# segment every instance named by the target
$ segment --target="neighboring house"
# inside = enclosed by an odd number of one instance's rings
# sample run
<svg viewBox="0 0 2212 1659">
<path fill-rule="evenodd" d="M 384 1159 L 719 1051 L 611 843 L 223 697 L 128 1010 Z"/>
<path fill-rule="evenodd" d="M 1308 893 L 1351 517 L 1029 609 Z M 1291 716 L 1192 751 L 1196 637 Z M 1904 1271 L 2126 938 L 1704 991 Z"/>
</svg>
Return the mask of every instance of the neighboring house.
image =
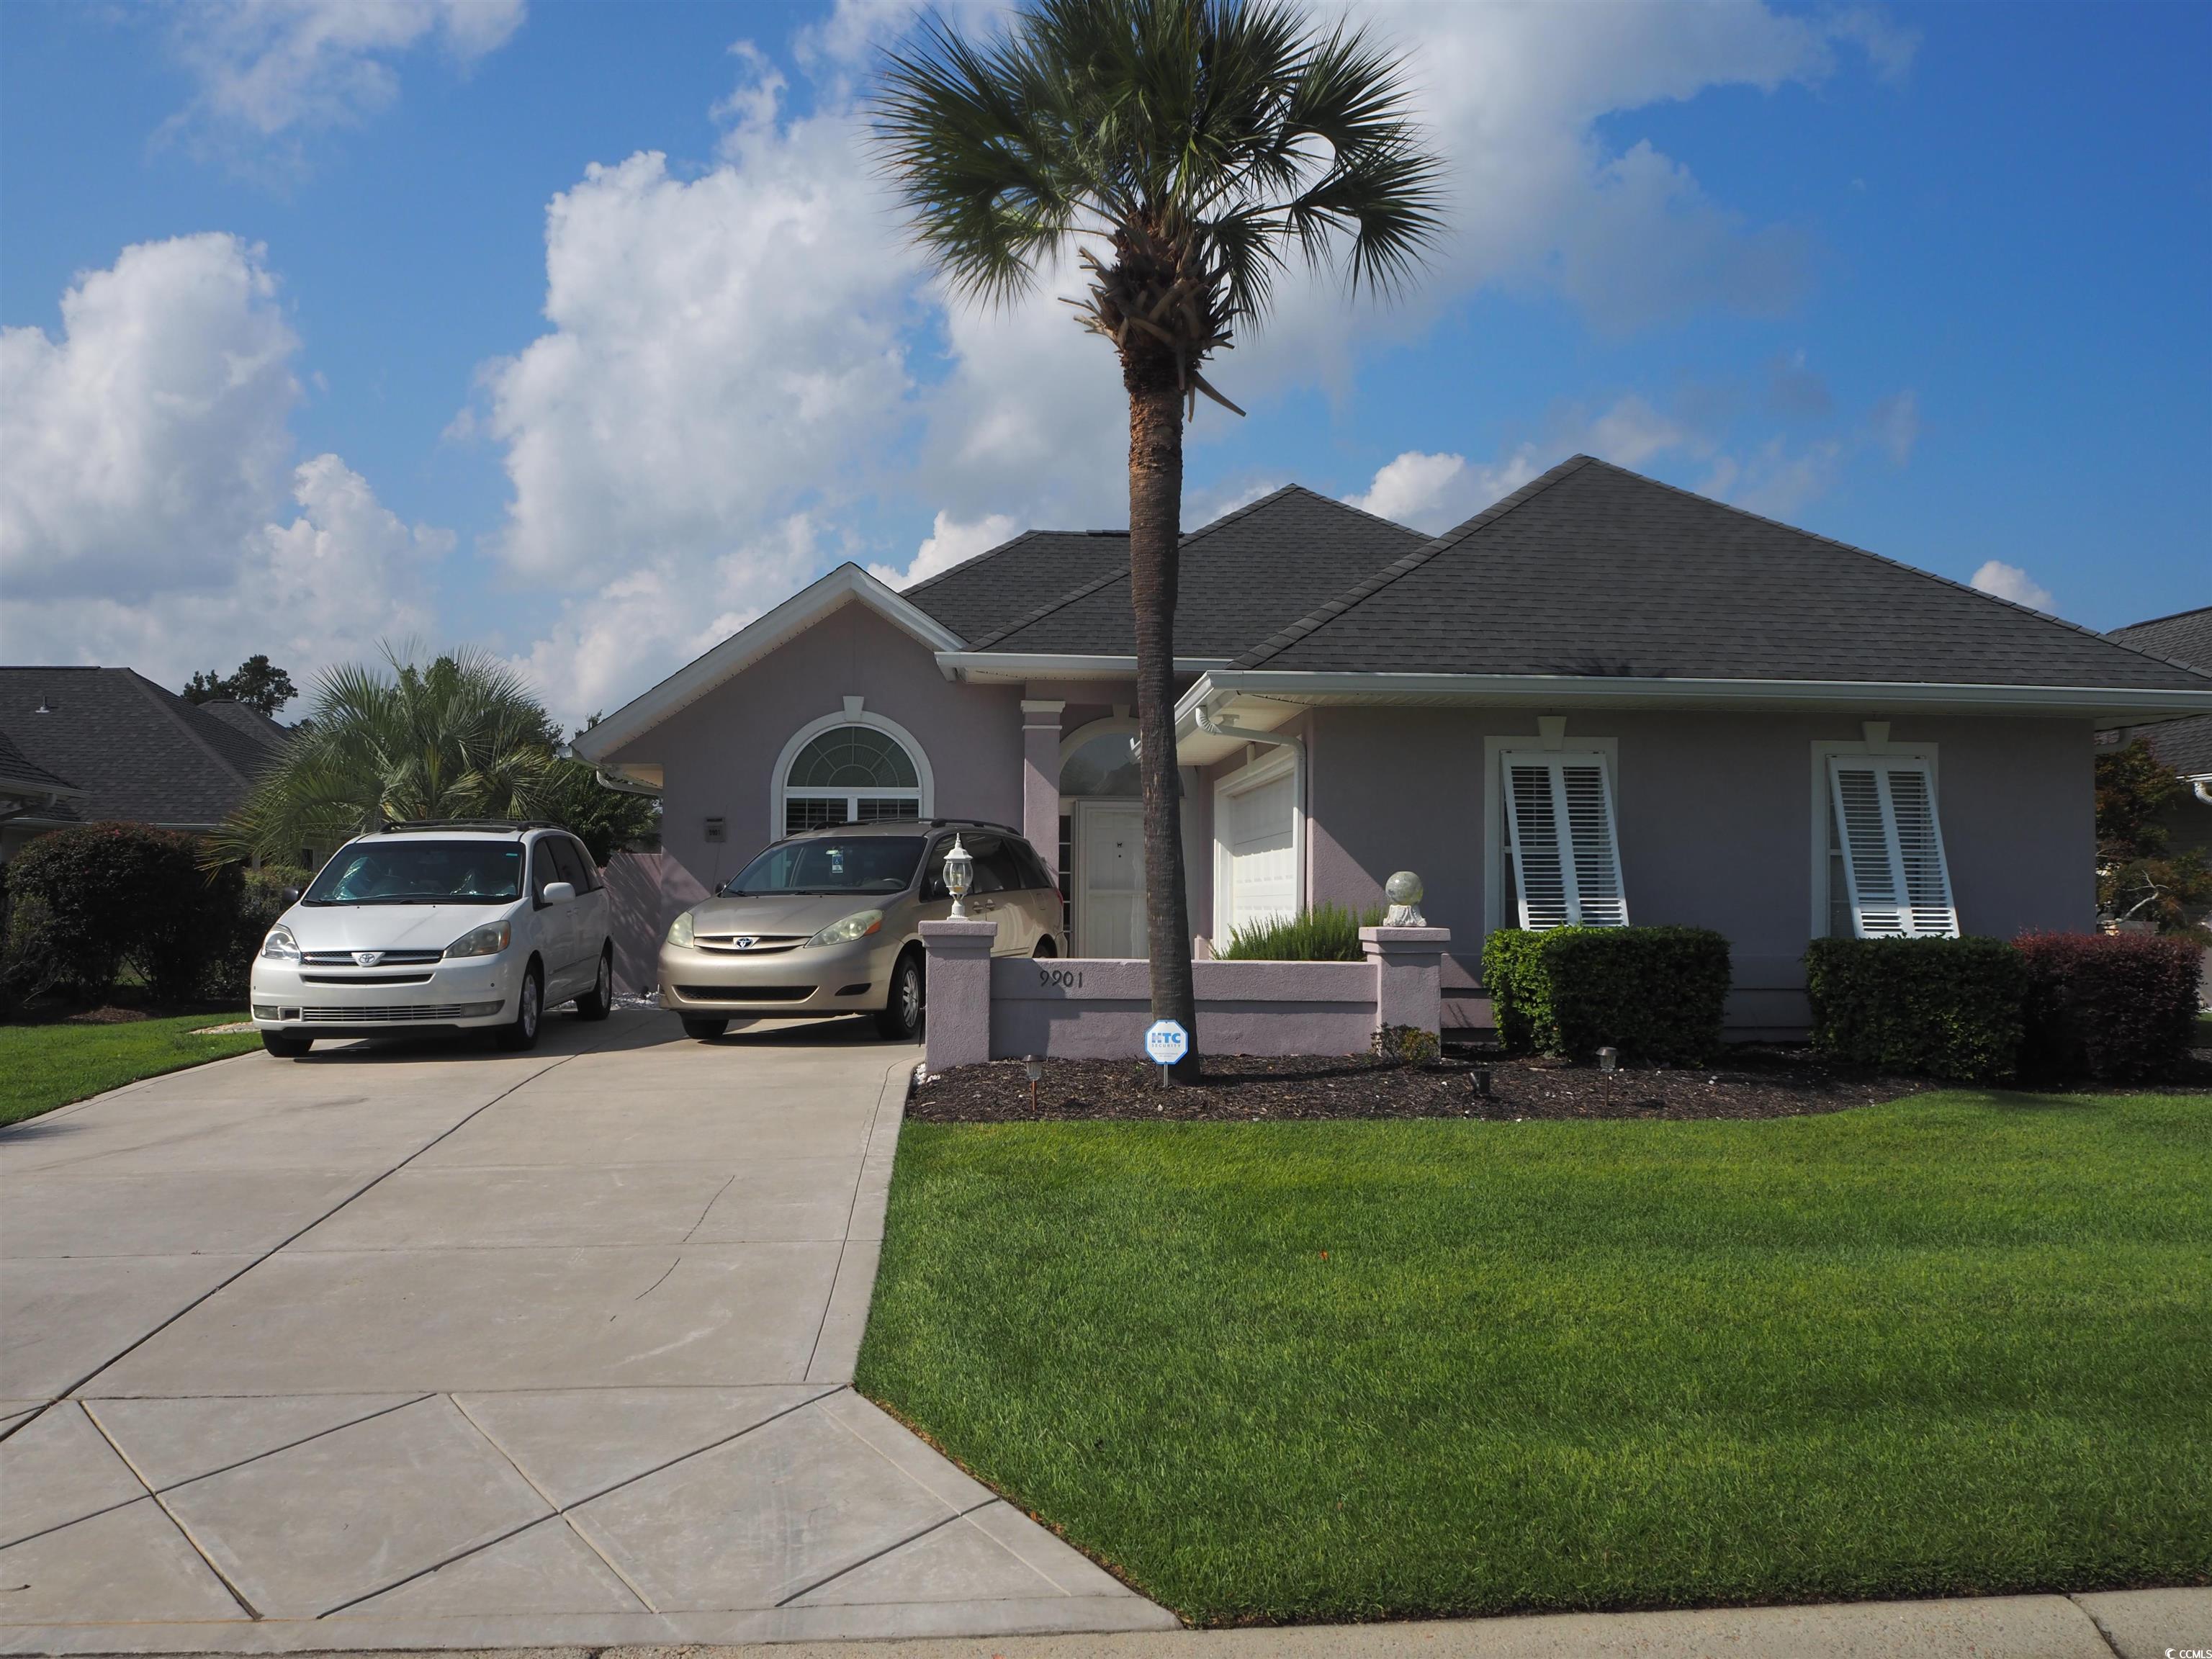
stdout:
<svg viewBox="0 0 2212 1659">
<path fill-rule="evenodd" d="M 1577 456 L 1444 536 L 1431 538 L 1291 486 L 1186 536 L 1177 613 L 1178 725 L 1193 933 L 1214 937 L 1268 915 L 1328 900 L 1364 907 L 1401 867 L 1425 878 L 1428 919 L 1453 930 L 1447 1022 L 1487 1024 L 1479 981 L 1481 939 L 1498 926 L 1673 922 L 1717 927 L 1734 945 L 1738 1035 L 1802 1030 L 1804 943 L 1823 934 L 1995 933 L 2094 925 L 2093 732 L 2100 726 L 2212 710 L 2212 677 L 1888 560 Z M 886 817 L 975 816 L 1018 825 L 1060 872 L 1076 955 L 1143 954 L 1141 813 L 1132 756 L 1134 662 L 1124 537 L 1033 532 L 899 594 L 850 564 L 837 568 L 594 726 L 574 747 L 605 771 L 661 789 L 666 851 L 710 890 L 768 841 L 805 824 Z"/>
<path fill-rule="evenodd" d="M 0 822 L 0 862 L 39 835 L 71 824 L 120 819 L 202 833 L 214 830 L 240 802 L 253 780 L 289 741 L 288 729 L 244 705 L 223 701 L 194 705 L 125 667 L 0 667 L 0 809 L 19 787 L 5 778 L 11 756 L 65 785 L 40 799 L 20 796 L 21 809 Z"/>
<path fill-rule="evenodd" d="M 2120 746 L 2138 737 L 2147 741 L 2160 761 L 2191 787 L 2191 793 L 2165 814 L 2171 850 L 2177 852 L 2195 848 L 2212 856 L 2212 714 L 2142 726 L 2110 729 L 2098 732 L 2099 746 Z M 2110 637 L 2128 646 L 2206 672 L 2212 672 L 2212 605 L 2113 629 Z"/>
</svg>

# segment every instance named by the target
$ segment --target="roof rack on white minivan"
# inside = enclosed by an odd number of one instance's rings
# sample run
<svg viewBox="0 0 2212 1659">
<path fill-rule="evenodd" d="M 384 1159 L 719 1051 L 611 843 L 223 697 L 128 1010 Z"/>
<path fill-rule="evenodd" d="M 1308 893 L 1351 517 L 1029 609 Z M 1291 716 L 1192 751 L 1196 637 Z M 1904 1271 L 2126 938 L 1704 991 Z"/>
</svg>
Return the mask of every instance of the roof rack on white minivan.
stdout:
<svg viewBox="0 0 2212 1659">
<path fill-rule="evenodd" d="M 428 831 L 455 831 L 491 833 L 517 833 L 538 829 L 564 830 L 565 826 L 552 821 L 486 818 L 457 818 L 444 820 L 419 820 L 387 823 L 381 826 L 380 833 L 416 833 Z"/>
</svg>

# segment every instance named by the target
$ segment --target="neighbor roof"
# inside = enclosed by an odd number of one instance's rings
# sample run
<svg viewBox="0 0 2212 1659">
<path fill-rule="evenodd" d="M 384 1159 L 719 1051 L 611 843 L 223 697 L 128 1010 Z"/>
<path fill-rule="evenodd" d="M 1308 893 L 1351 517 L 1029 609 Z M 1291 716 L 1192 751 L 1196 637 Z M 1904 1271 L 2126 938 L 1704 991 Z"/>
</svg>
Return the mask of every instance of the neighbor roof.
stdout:
<svg viewBox="0 0 2212 1659">
<path fill-rule="evenodd" d="M 0 729 L 0 795 L 21 802 L 46 802 L 64 798 L 73 799 L 81 798 L 83 793 L 68 780 L 31 761 L 5 732 Z"/>
<path fill-rule="evenodd" d="M 2147 621 L 2112 630 L 2110 637 L 2123 643 L 2212 673 L 2212 605 Z M 2212 715 L 2197 716 L 2125 730 L 2122 740 L 2141 736 L 2148 740 L 2160 761 L 2186 778 L 2212 775 Z"/>
<path fill-rule="evenodd" d="M 227 817 L 277 751 L 277 745 L 178 696 L 126 667 L 0 667 L 0 729 L 29 763 L 76 786 L 82 798 L 31 815 L 57 821 L 122 820 L 184 827 L 212 827 Z"/>
<path fill-rule="evenodd" d="M 1291 484 L 1193 531 L 1182 543 L 1174 627 L 1177 657 L 1231 659 L 1364 575 L 1424 545 L 1421 533 Z M 1125 538 L 1122 562 L 1071 592 L 1056 596 L 994 635 L 970 640 L 969 650 L 1018 654 L 1061 653 L 1133 656 L 1136 649 Z"/>
<path fill-rule="evenodd" d="M 2212 677 L 1893 561 L 1687 492 L 1586 456 L 1576 456 L 1246 651 L 1237 668 L 1318 672 L 1590 677 L 2212 691 Z"/>
<path fill-rule="evenodd" d="M 997 632 L 1051 600 L 1127 565 L 1127 538 L 1125 532 L 1030 531 L 902 591 L 903 597 L 965 641 L 976 641 Z"/>
</svg>

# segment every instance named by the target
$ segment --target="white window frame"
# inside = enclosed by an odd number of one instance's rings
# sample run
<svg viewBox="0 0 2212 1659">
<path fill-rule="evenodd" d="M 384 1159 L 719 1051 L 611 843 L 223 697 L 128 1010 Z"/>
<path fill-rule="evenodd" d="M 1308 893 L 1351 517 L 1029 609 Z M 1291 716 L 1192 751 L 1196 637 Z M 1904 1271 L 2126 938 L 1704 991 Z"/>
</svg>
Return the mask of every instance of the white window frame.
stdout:
<svg viewBox="0 0 2212 1659">
<path fill-rule="evenodd" d="M 1959 912 L 1958 891 L 1948 866 L 1948 845 L 1943 836 L 1939 745 L 1932 743 L 1850 740 L 1814 740 L 1810 746 L 1811 869 L 1808 939 L 1828 938 L 1832 894 L 1830 872 L 1836 848 L 1831 837 L 1834 811 L 1830 763 L 1832 757 L 1905 759 L 1923 763 L 1928 772 L 1946 884 L 1955 919 Z"/>
<path fill-rule="evenodd" d="M 769 842 L 785 839 L 786 809 L 788 799 L 845 799 L 848 823 L 857 816 L 857 799 L 915 799 L 918 819 L 927 820 L 935 815 L 933 774 L 926 750 L 911 732 L 893 720 L 863 709 L 860 697 L 847 697 L 844 708 L 807 723 L 793 734 L 779 755 L 770 778 Z M 848 726 L 866 726 L 882 732 L 900 744 L 915 765 L 919 788 L 789 788 L 787 780 L 792 766 L 805 746 L 825 732 Z"/>
<path fill-rule="evenodd" d="M 1228 805 L 1234 798 L 1291 776 L 1291 857 L 1293 873 L 1292 914 L 1302 912 L 1307 904 L 1306 830 L 1303 769 L 1304 750 L 1302 745 L 1266 748 L 1259 757 L 1215 781 L 1212 800 L 1213 854 L 1213 939 L 1224 944 L 1230 929 L 1231 854 L 1224 836 Z"/>
<path fill-rule="evenodd" d="M 1504 814 L 1506 811 L 1504 758 L 1507 755 L 1534 754 L 1554 759 L 1571 755 L 1602 757 L 1615 829 L 1616 855 L 1623 858 L 1624 897 L 1626 893 L 1626 872 L 1621 828 L 1617 737 L 1576 737 L 1564 739 L 1558 750 L 1549 748 L 1540 735 L 1492 735 L 1484 738 L 1484 779 L 1481 794 L 1484 886 L 1483 933 L 1520 926 L 1517 895 L 1505 892 L 1504 871 L 1507 842 Z"/>
</svg>

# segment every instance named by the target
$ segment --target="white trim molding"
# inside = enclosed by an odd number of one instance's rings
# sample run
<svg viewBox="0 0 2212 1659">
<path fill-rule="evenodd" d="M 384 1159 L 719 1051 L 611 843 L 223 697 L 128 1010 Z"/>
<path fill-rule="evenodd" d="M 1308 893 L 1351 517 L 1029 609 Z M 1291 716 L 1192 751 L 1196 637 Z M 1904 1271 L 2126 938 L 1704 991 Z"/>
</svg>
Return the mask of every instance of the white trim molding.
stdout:
<svg viewBox="0 0 2212 1659">
<path fill-rule="evenodd" d="M 1307 839 L 1304 744 L 1283 745 L 1267 750 L 1256 759 L 1214 781 L 1212 806 L 1212 939 L 1225 944 L 1231 930 L 1230 908 L 1231 882 L 1230 852 L 1224 836 L 1228 805 L 1234 799 L 1289 776 L 1291 780 L 1291 861 L 1293 885 L 1291 914 L 1301 912 L 1307 904 L 1306 854 Z"/>
<path fill-rule="evenodd" d="M 767 612 L 579 736 L 572 745 L 578 757 L 597 764 L 848 603 L 863 604 L 933 653 L 957 648 L 962 642 L 957 635 L 854 563 L 846 562 Z"/>
<path fill-rule="evenodd" d="M 1011 653 L 986 651 L 974 652 L 947 648 L 937 651 L 936 660 L 945 678 L 984 684 L 1128 678 L 1137 672 L 1134 656 L 1073 653 Z M 1178 673 L 1198 673 L 1226 667 L 1230 659 L 1177 658 L 1173 665 Z"/>
<path fill-rule="evenodd" d="M 934 816 L 934 777 L 926 750 L 910 731 L 886 716 L 857 708 L 860 699 L 848 697 L 840 710 L 810 721 L 794 732 L 779 754 L 771 775 L 769 842 L 784 839 L 787 775 L 793 764 L 805 744 L 827 732 L 848 726 L 863 726 L 880 731 L 899 743 L 915 765 L 918 781 L 918 817 L 925 821 Z M 848 793 L 887 797 L 902 794 L 903 791 L 870 789 Z M 800 791 L 800 798 L 825 798 L 822 792 Z"/>
</svg>

